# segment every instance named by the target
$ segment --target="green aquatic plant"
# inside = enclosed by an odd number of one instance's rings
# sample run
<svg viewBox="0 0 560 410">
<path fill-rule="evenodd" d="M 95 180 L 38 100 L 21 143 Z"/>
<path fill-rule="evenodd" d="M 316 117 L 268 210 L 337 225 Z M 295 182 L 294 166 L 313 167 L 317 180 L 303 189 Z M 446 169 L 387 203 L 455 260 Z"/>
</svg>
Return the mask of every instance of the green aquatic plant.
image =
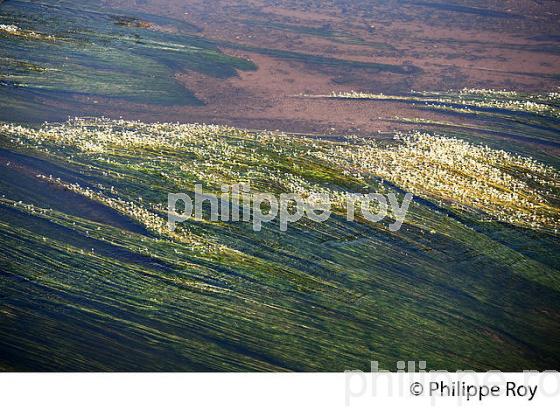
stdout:
<svg viewBox="0 0 560 410">
<path fill-rule="evenodd" d="M 78 118 L 63 124 L 47 125 L 37 130 L 28 127 L 8 125 L 0 126 L 2 132 L 21 144 L 55 151 L 62 148 L 76 161 L 85 161 L 96 168 L 107 170 L 120 178 L 150 172 L 161 188 L 178 189 L 183 185 L 192 191 L 194 181 L 208 181 L 213 189 L 246 181 L 263 192 L 293 192 L 307 197 L 314 193 L 328 194 L 335 204 L 343 202 L 348 193 L 342 186 L 331 185 L 295 162 L 289 165 L 284 162 L 286 154 L 295 159 L 317 158 L 346 175 L 365 181 L 373 176 L 385 179 L 405 190 L 467 209 L 471 208 L 502 221 L 538 229 L 557 231 L 560 213 L 554 201 L 560 188 L 558 171 L 532 159 L 483 146 L 477 146 L 458 139 L 419 133 L 396 136 L 393 144 L 382 144 L 370 139 L 354 138 L 341 143 L 318 141 L 281 134 L 248 132 L 232 128 L 199 124 L 146 124 L 138 122 Z M 161 233 L 165 223 L 153 221 L 153 228 Z M 134 219 L 154 220 L 147 213 Z M 133 160 L 130 154 L 142 157 L 141 161 Z M 180 161 L 181 157 L 189 159 L 187 163 Z"/>
<path fill-rule="evenodd" d="M 480 210 L 500 220 L 518 225 L 557 231 L 560 223 L 560 210 L 555 204 L 560 187 L 560 174 L 553 168 L 539 163 L 530 158 L 510 154 L 504 151 L 490 149 L 486 146 L 478 146 L 456 139 L 416 132 L 408 135 L 396 135 L 397 144 L 387 147 L 370 140 L 364 140 L 359 144 L 347 144 L 333 147 L 326 152 L 317 152 L 321 159 L 335 161 L 345 169 L 361 173 L 365 172 L 386 179 L 408 191 L 437 200 L 450 201 L 455 205 Z"/>
<path fill-rule="evenodd" d="M 480 142 L 470 129 L 465 136 L 408 131 L 383 140 L 353 136 L 336 139 L 200 124 L 151 123 L 103 118 L 74 118 L 66 122 L 37 125 L 0 123 L 0 368 L 20 370 L 211 370 L 234 371 L 367 369 L 372 359 L 387 369 L 410 357 L 426 359 L 429 369 L 545 369 L 560 362 L 557 324 L 560 286 L 558 240 L 558 167 Z M 249 223 L 189 219 L 174 232 L 165 229 L 168 192 L 192 192 L 195 183 L 203 184 L 205 192 L 219 193 L 221 184 L 250 183 L 254 192 L 328 193 L 334 203 L 333 215 L 322 224 L 301 219 L 285 232 L 266 224 L 256 233 Z M 416 195 L 401 229 L 392 233 L 385 224 L 358 219 L 349 222 L 337 204 L 349 193 L 379 192 L 400 194 L 409 189 Z"/>
<path fill-rule="evenodd" d="M 46 41 L 54 41 L 55 37 L 51 35 L 46 35 L 29 30 L 24 30 L 15 25 L 10 25 L 0 24 L 0 35 L 8 38 L 11 36 L 29 40 Z"/>
<path fill-rule="evenodd" d="M 127 100 L 131 102 L 169 105 L 178 104 L 201 104 L 194 94 L 177 82 L 174 76 L 176 72 L 192 70 L 220 78 L 225 78 L 236 75 L 236 70 L 250 70 L 256 67 L 251 61 L 223 54 L 214 43 L 195 36 L 190 32 L 169 33 L 156 30 L 161 21 L 155 17 L 153 25 L 149 20 L 150 16 L 122 16 L 115 10 L 101 8 L 95 1 L 78 7 L 74 2 L 62 1 L 44 3 L 20 0 L 0 4 L 0 56 L 4 63 L 0 71 L 0 88 L 1 104 L 8 108 L 17 95 L 12 87 L 23 89 L 32 94 L 31 101 L 38 105 L 44 105 L 44 99 L 68 98 L 82 96 Z M 13 116 L 18 114 L 17 105 L 11 111 Z"/>
<path fill-rule="evenodd" d="M 463 89 L 458 92 L 413 92 L 409 95 L 399 96 L 351 91 L 352 92 L 334 92 L 327 96 L 307 96 L 318 98 L 332 98 L 412 102 L 418 104 L 422 103 L 434 108 L 450 109 L 459 112 L 473 113 L 480 109 L 494 109 L 535 114 L 556 118 L 560 118 L 560 102 L 557 91 L 535 95 L 518 93 L 513 91 L 500 91 L 481 89 Z"/>
</svg>

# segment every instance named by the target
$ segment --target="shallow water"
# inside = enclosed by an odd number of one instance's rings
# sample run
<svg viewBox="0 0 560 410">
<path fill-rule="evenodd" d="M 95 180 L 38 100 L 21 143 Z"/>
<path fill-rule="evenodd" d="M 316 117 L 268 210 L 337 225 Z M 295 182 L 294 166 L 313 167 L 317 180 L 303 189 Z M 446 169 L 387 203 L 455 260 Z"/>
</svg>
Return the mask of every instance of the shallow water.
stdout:
<svg viewBox="0 0 560 410">
<path fill-rule="evenodd" d="M 478 209 L 467 210 L 427 194 L 417 196 L 411 207 L 410 218 L 398 233 L 361 221 L 347 222 L 339 213 L 323 224 L 294 224 L 286 234 L 269 224 L 258 234 L 248 224 L 191 222 L 185 225 L 191 242 L 182 242 L 156 231 L 124 210 L 69 189 L 75 183 L 109 195 L 111 185 L 120 199 L 147 208 L 163 219 L 167 192 L 192 191 L 195 180 L 214 188 L 232 170 L 251 180 L 257 190 L 281 189 L 276 175 L 285 174 L 321 188 L 343 190 L 383 189 L 402 195 L 403 187 L 372 174 L 359 181 L 343 168 L 308 156 L 321 144 L 353 144 L 355 140 L 338 131 L 306 139 L 305 132 L 292 139 L 282 136 L 273 143 L 258 133 L 223 128 L 218 142 L 231 149 L 216 153 L 211 132 L 181 149 L 111 146 L 98 152 L 78 149 L 70 143 L 17 139 L 0 134 L 0 370 L 37 371 L 337 371 L 368 368 L 372 359 L 391 370 L 399 360 L 426 360 L 430 369 L 518 370 L 560 367 L 560 242 L 551 229 L 532 229 L 496 221 Z M 208 21 L 200 19 L 201 27 L 170 15 L 186 2 L 170 2 L 156 15 L 147 2 L 108 2 L 114 6 L 108 9 L 94 2 L 8 0 L 0 5 L 0 22 L 54 36 L 57 40 L 18 38 L 1 33 L 0 120 L 34 126 L 45 120 L 63 121 L 70 115 L 148 116 L 151 123 L 198 108 L 203 100 L 173 77 L 178 72 L 196 73 L 228 81 L 256 68 L 250 59 L 236 54 L 246 52 L 290 62 L 338 80 L 340 73 L 391 87 L 406 87 L 430 68 L 415 69 L 417 62 L 367 62 L 345 56 L 321 55 L 314 49 L 294 51 L 230 39 L 205 37 Z M 558 170 L 559 119 L 555 116 L 471 106 L 469 113 L 460 112 L 461 102 L 426 107 L 403 101 L 401 105 L 416 109 L 414 118 L 392 118 L 397 130 L 408 126 L 534 158 Z M 480 25 L 509 23 L 510 14 L 440 3 L 401 3 L 405 11 L 417 7 L 422 18 L 443 19 L 438 13 L 450 13 L 463 24 L 464 16 L 476 16 Z M 337 27 L 302 28 L 301 24 L 275 24 L 275 30 L 320 38 L 347 46 L 363 44 L 356 33 Z M 398 7 L 385 9 L 382 17 L 398 23 L 409 18 Z M 544 197 L 558 211 L 559 189 L 553 187 Z M 196 16 L 221 15 L 205 2 Z M 351 101 L 372 109 L 366 116 L 377 117 L 375 101 Z M 362 8 L 366 19 L 370 2 L 353 2 L 343 6 Z M 398 49 L 371 44 L 383 56 Z M 249 7 L 243 17 L 263 18 Z M 332 117 L 343 117 L 333 100 Z M 143 123 L 127 129 L 142 134 Z M 385 133 L 381 136 L 387 145 L 395 143 Z M 250 111 L 239 122 L 250 124 Z M 526 181 L 510 169 L 502 170 Z M 197 174 L 201 161 L 208 166 Z M 201 111 L 194 119 L 206 119 Z M 341 12 L 352 17 L 353 9 Z"/>
</svg>

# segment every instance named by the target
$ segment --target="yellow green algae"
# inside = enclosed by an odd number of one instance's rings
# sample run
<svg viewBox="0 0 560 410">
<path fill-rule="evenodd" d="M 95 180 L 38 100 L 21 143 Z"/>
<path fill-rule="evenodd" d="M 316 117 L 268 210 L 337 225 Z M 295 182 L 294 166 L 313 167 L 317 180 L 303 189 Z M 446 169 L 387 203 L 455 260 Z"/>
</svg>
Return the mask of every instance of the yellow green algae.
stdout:
<svg viewBox="0 0 560 410">
<path fill-rule="evenodd" d="M 383 141 L 351 136 L 337 140 L 201 124 L 170 124 L 78 117 L 67 122 L 36 127 L 7 123 L 0 125 L 2 164 L 0 219 L 2 315 L 0 322 L 0 364 L 24 370 L 323 370 L 368 369 L 371 359 L 392 370 L 397 360 L 426 360 L 431 369 L 545 369 L 559 362 L 557 318 L 560 286 L 558 267 L 558 170 L 554 164 L 454 137 L 413 132 Z M 273 223 L 254 233 L 250 223 L 188 220 L 173 234 L 165 228 L 168 192 L 193 192 L 195 183 L 202 183 L 206 191 L 218 193 L 221 184 L 248 182 L 256 192 L 328 193 L 335 204 L 335 213 L 324 224 L 301 220 L 282 233 Z M 390 232 L 385 224 L 346 220 L 336 203 L 349 192 L 395 192 L 400 195 L 408 189 L 416 195 L 400 232 Z M 432 169 L 433 181 L 424 171 Z"/>
</svg>

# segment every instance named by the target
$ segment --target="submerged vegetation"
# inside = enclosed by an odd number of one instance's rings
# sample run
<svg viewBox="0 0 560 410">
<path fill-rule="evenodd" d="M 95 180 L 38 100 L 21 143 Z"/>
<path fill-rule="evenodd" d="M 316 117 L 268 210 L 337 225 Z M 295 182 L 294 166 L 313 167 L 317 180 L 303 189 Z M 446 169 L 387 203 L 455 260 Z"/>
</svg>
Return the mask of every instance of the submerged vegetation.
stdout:
<svg viewBox="0 0 560 410">
<path fill-rule="evenodd" d="M 414 107 L 416 117 L 395 116 L 385 120 L 400 130 L 372 136 L 297 135 L 216 125 L 145 122 L 96 116 L 95 104 L 109 109 L 125 104 L 132 118 L 143 118 L 143 106 L 197 105 L 203 103 L 175 80 L 175 73 L 193 71 L 223 80 L 256 67 L 251 61 L 225 54 L 221 49 L 249 52 L 294 62 L 343 81 L 353 72 L 372 78 L 387 74 L 405 82 L 422 71 L 416 61 L 397 63 L 405 58 L 379 62 L 363 56 L 291 49 L 291 38 L 377 48 L 387 54 L 397 52 L 389 45 L 369 41 L 356 27 L 290 20 L 269 23 L 267 14 L 235 20 L 233 7 L 224 9 L 226 18 L 286 34 L 288 47 L 266 48 L 260 42 L 205 39 L 195 25 L 172 18 L 110 8 L 93 1 L 0 0 L 0 207 L 0 370 L 243 371 L 287 370 L 306 371 L 369 370 L 371 360 L 390 370 L 401 360 L 425 360 L 429 369 L 509 370 L 558 368 L 560 364 L 560 244 L 558 230 L 560 219 L 560 96 L 557 91 L 537 94 L 477 89 L 392 95 L 358 92 L 303 97 L 368 105 L 388 101 Z M 314 193 L 327 194 L 334 205 L 332 217 L 320 224 L 303 218 L 283 232 L 270 223 L 255 233 L 251 223 L 189 219 L 172 232 L 167 227 L 167 195 L 178 192 L 192 194 L 195 184 L 202 184 L 205 192 L 221 194 L 221 186 L 247 182 L 254 192 L 296 193 L 312 202 Z M 382 223 L 346 219 L 342 203 L 351 193 L 415 194 L 400 231 L 388 230 L 392 215 Z M 452 11 L 498 17 L 484 9 L 464 8 Z M 369 20 L 359 23 L 375 31 Z"/>
<path fill-rule="evenodd" d="M 329 95 L 302 95 L 301 98 L 315 98 L 352 101 L 375 104 L 385 102 L 399 103 L 412 106 L 420 114 L 425 113 L 425 117 L 406 118 L 398 115 L 390 119 L 400 126 L 404 124 L 413 125 L 417 129 L 452 137 L 531 157 L 556 168 L 560 167 L 558 152 L 560 145 L 558 134 L 560 130 L 560 95 L 557 91 L 535 94 L 506 91 L 478 89 L 463 89 L 459 91 L 435 92 L 416 92 L 400 95 L 387 95 L 379 93 L 351 92 L 334 92 Z"/>
<path fill-rule="evenodd" d="M 337 140 L 201 124 L 148 123 L 102 118 L 76 118 L 64 123 L 51 123 L 38 127 L 1 123 L 0 249 L 3 304 L 0 325 L 0 363 L 4 368 L 95 370 L 340 370 L 367 367 L 371 359 L 389 367 L 397 361 L 420 356 L 433 368 L 503 369 L 546 368 L 560 363 L 558 345 L 547 341 L 559 338 L 557 324 L 560 286 L 557 233 L 558 221 L 558 169 L 551 165 L 471 141 L 424 132 L 400 133 L 387 141 L 348 136 Z M 220 184 L 250 183 L 253 191 L 271 192 L 328 193 L 335 204 L 348 193 L 413 191 L 415 199 L 400 231 L 391 233 L 384 224 L 372 224 L 364 220 L 347 221 L 339 210 L 324 224 L 301 220 L 284 233 L 269 225 L 254 233 L 249 223 L 200 220 L 189 220 L 173 233 L 165 229 L 168 192 L 192 193 L 195 183 L 202 183 L 206 192 L 220 192 Z M 47 348 L 50 355 L 33 354 Z"/>
<path fill-rule="evenodd" d="M 358 92 L 333 93 L 328 97 L 339 98 L 374 100 L 387 100 L 423 103 L 434 108 L 463 110 L 476 109 L 496 109 L 532 113 L 560 119 L 560 93 L 556 92 L 535 95 L 518 93 L 511 91 L 501 91 L 478 89 L 463 89 L 458 92 L 439 93 L 429 92 L 414 92 L 410 95 L 404 96 L 396 96 Z"/>
<path fill-rule="evenodd" d="M 193 28 L 179 26 L 179 32 L 170 33 L 158 29 L 169 22 L 149 15 L 127 16 L 118 15 L 118 10 L 105 9 L 91 0 L 77 6 L 75 2 L 64 0 L 49 2 L 16 0 L 0 4 L 0 56 L 2 63 L 0 70 L 0 109 L 6 111 L 9 107 L 12 117 L 26 111 L 25 107 L 20 108 L 14 101 L 20 91 L 13 88 L 25 89 L 34 105 L 41 105 L 41 98 L 59 98 L 63 96 L 85 96 L 94 98 L 116 98 L 132 102 L 169 105 L 174 104 L 201 104 L 193 94 L 175 81 L 174 74 L 178 71 L 192 70 L 221 78 L 236 75 L 236 70 L 248 70 L 256 68 L 252 62 L 223 54 L 214 43 L 193 35 Z M 41 66 L 41 70 L 26 70 L 25 65 Z"/>
<path fill-rule="evenodd" d="M 539 163 L 530 158 L 510 154 L 504 151 L 491 149 L 486 146 L 477 146 L 455 138 L 448 138 L 417 132 L 409 135 L 399 135 L 395 137 L 399 143 L 388 147 L 367 139 L 362 140 L 360 144 L 348 144 L 332 147 L 329 151 L 317 153 L 324 160 L 332 159 L 345 165 L 344 169 L 351 169 L 381 177 L 412 193 L 443 201 L 449 201 L 452 207 L 469 208 L 481 211 L 501 221 L 537 229 L 551 230 L 556 233 L 560 225 L 560 209 L 558 205 L 560 190 L 560 175 L 557 170 Z"/>
<path fill-rule="evenodd" d="M 8 124 L 0 127 L 0 131 L 14 143 L 51 152 L 62 148 L 74 162 L 94 156 L 95 167 L 122 178 L 131 171 L 153 170 L 163 186 L 178 189 L 182 186 L 192 189 L 195 181 L 204 181 L 216 190 L 222 185 L 246 182 L 263 191 L 294 192 L 307 197 L 314 193 L 327 193 L 335 204 L 351 193 L 330 182 L 312 174 L 308 176 L 303 166 L 285 164 L 274 170 L 278 154 L 293 156 L 301 165 L 319 158 L 321 167 L 328 167 L 351 177 L 365 186 L 371 177 L 380 177 L 401 188 L 431 200 L 446 201 L 453 208 L 478 211 L 498 220 L 530 228 L 556 232 L 560 222 L 559 194 L 560 190 L 560 176 L 557 170 L 529 158 L 473 144 L 454 138 L 447 138 L 425 133 L 397 134 L 393 143 L 379 142 L 371 139 L 354 137 L 338 143 L 271 133 L 251 133 L 232 128 L 195 124 L 148 124 L 118 120 L 77 118 L 64 124 L 47 125 L 37 130 Z M 141 215 L 133 219 L 156 221 L 145 211 L 140 213 L 140 208 L 132 208 Z M 153 229 L 161 234 L 165 223 L 151 222 Z M 113 187 L 110 192 L 100 192 L 98 199 L 116 193 Z M 139 160 L 123 159 L 140 152 Z M 155 210 L 164 210 L 164 203 L 152 205 Z M 178 160 L 182 156 L 190 160 L 186 162 Z M 118 202 L 112 205 L 122 209 Z"/>
<path fill-rule="evenodd" d="M 37 33 L 33 31 L 28 30 L 24 30 L 15 25 L 8 25 L 0 24 L 0 35 L 6 37 L 10 36 L 19 37 L 30 40 L 48 41 L 48 40 L 52 41 L 56 40 L 54 36 Z"/>
<path fill-rule="evenodd" d="M 559 220 L 560 184 L 557 157 L 551 149 L 560 148 L 557 137 L 560 130 L 560 95 L 557 91 L 538 94 L 519 93 L 514 91 L 465 88 L 456 92 L 413 92 L 408 95 L 396 96 L 359 92 L 332 93 L 328 96 L 308 96 L 314 98 L 327 98 L 410 103 L 422 110 L 432 113 L 456 114 L 444 121 L 431 119 L 394 117 L 395 122 L 423 127 L 423 131 L 397 137 L 402 143 L 389 151 L 379 151 L 373 142 L 367 140 L 363 147 L 350 149 L 342 155 L 357 168 L 365 169 L 390 180 L 413 192 L 474 209 L 478 209 L 503 221 L 533 228 L 543 228 L 557 232 Z M 543 162 L 536 161 L 533 156 L 539 157 Z"/>
</svg>

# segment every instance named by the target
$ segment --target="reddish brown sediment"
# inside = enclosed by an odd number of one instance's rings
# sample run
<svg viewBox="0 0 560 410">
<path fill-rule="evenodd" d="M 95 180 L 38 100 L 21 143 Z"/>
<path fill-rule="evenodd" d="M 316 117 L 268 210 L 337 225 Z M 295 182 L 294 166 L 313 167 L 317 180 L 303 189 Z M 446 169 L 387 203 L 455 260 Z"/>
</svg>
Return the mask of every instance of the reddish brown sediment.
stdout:
<svg viewBox="0 0 560 410">
<path fill-rule="evenodd" d="M 239 72 L 236 78 L 218 79 L 190 71 L 176 73 L 177 82 L 192 91 L 206 104 L 201 107 L 175 107 L 141 106 L 99 100 L 92 107 L 100 113 L 112 116 L 119 115 L 145 120 L 210 122 L 250 128 L 264 128 L 300 132 L 364 134 L 394 129 L 396 124 L 389 120 L 395 116 L 443 119 L 445 114 L 420 112 L 411 105 L 402 103 L 311 100 L 293 98 L 299 94 L 322 94 L 354 90 L 404 94 L 412 89 L 432 91 L 467 87 L 527 91 L 549 91 L 559 86 L 560 48 L 559 7 L 551 3 L 540 4 L 525 0 L 487 3 L 484 7 L 466 1 L 467 13 L 402 3 L 373 4 L 366 7 L 359 2 L 345 2 L 344 9 L 332 2 L 309 2 L 253 0 L 234 3 L 224 0 L 214 2 L 157 0 L 153 1 L 107 0 L 108 4 L 127 10 L 143 11 L 186 21 L 200 28 L 198 35 L 217 42 L 225 53 L 250 58 L 259 68 L 253 72 Z M 343 65 L 315 64 L 305 60 L 270 55 L 271 49 L 346 61 Z M 351 62 L 391 64 L 400 67 L 415 67 L 417 71 L 398 73 L 353 66 Z"/>
</svg>

